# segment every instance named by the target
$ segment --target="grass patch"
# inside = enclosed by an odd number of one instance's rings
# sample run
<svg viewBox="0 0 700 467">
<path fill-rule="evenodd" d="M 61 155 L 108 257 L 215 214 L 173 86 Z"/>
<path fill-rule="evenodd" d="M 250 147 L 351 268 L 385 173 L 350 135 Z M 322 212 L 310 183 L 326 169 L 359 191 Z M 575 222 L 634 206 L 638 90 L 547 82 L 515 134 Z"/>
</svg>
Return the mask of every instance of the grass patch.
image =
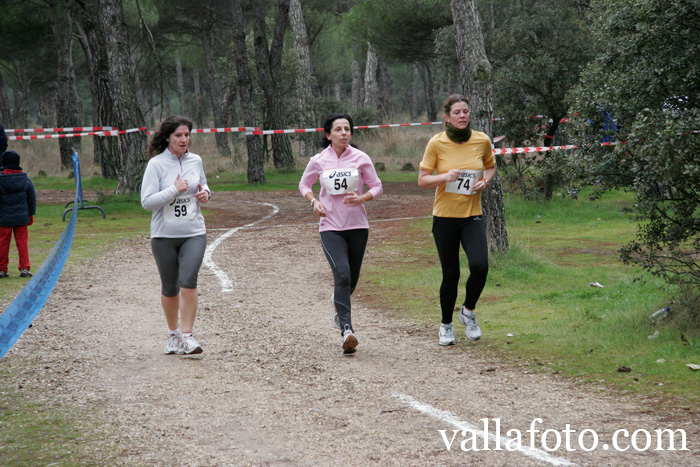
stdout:
<svg viewBox="0 0 700 467">
<path fill-rule="evenodd" d="M 685 405 L 700 400 L 697 390 L 700 374 L 687 368 L 686 363 L 700 363 L 700 333 L 683 332 L 671 323 L 653 324 L 647 317 L 654 311 L 668 304 L 676 292 L 658 279 L 643 274 L 639 269 L 623 265 L 617 258 L 617 249 L 634 236 L 635 227 L 622 212 L 622 208 L 633 201 L 629 194 L 612 193 L 597 201 L 557 198 L 548 203 L 529 201 L 513 196 L 506 197 L 506 215 L 511 248 L 508 254 L 492 256 L 489 277 L 477 309 L 485 336 L 477 345 L 513 362 L 524 362 L 542 371 L 554 372 L 596 384 L 600 389 L 613 388 L 662 398 L 676 405 Z M 410 224 L 405 236 L 385 239 L 381 245 L 382 254 L 364 264 L 363 286 L 372 298 L 391 310 L 435 324 L 435 339 L 440 318 L 438 293 L 441 280 L 439 263 L 430 231 L 431 219 L 421 219 Z M 467 270 L 463 252 L 459 300 L 463 299 Z M 603 288 L 590 286 L 595 282 L 602 284 Z M 474 346 L 461 340 L 460 346 Z"/>
<path fill-rule="evenodd" d="M 73 407 L 69 409 L 47 403 L 37 403 L 27 399 L 27 394 L 4 385 L 0 391 L 0 458 L 3 466 L 54 465 L 68 466 L 89 465 L 105 465 L 114 449 L 106 445 L 98 434 L 102 430 L 91 420 L 89 412 L 77 410 Z M 8 374 L 6 370 L 0 370 L 0 380 L 7 380 Z"/>
</svg>

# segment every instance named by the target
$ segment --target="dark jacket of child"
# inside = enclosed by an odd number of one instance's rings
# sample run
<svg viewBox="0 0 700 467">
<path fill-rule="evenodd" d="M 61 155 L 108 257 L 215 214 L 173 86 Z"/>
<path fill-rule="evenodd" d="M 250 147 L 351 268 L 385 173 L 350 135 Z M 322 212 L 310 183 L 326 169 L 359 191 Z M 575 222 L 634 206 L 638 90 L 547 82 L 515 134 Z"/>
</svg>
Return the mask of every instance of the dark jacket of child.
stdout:
<svg viewBox="0 0 700 467">
<path fill-rule="evenodd" d="M 19 165 L 19 155 L 13 151 L 6 151 L 2 156 L 1 160 L 4 165 L 0 169 L 0 226 L 6 227 L 13 226 L 30 225 L 32 216 L 36 215 L 36 196 L 33 183 Z"/>
</svg>

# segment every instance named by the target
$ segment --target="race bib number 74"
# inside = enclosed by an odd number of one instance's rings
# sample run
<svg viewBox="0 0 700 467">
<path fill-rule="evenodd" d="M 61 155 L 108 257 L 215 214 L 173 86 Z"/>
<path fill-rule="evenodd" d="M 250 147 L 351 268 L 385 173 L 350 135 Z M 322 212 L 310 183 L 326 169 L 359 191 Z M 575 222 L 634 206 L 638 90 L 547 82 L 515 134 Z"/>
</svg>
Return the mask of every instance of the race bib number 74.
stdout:
<svg viewBox="0 0 700 467">
<path fill-rule="evenodd" d="M 166 222 L 177 222 L 194 219 L 197 207 L 196 202 L 197 202 L 193 194 L 176 197 L 169 205 L 164 207 L 164 218 Z"/>
<path fill-rule="evenodd" d="M 452 182 L 446 182 L 446 186 L 445 191 L 449 193 L 454 193 L 466 195 L 473 195 L 473 185 L 480 180 L 482 174 L 482 170 L 464 170 L 458 179 Z"/>
<path fill-rule="evenodd" d="M 353 168 L 346 169 L 333 169 L 324 171 L 322 175 L 323 184 L 329 194 L 334 195 L 338 195 L 355 192 L 357 191 L 359 183 L 359 173 L 357 169 Z"/>
</svg>

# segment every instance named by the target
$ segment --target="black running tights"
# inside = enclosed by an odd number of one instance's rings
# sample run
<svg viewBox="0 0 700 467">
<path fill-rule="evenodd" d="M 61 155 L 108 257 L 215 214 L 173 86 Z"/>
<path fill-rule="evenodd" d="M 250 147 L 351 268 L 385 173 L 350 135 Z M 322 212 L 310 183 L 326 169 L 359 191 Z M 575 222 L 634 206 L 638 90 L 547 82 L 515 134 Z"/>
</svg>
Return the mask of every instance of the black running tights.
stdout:
<svg viewBox="0 0 700 467">
<path fill-rule="evenodd" d="M 466 284 L 466 297 L 463 305 L 470 310 L 474 309 L 484 287 L 488 272 L 488 249 L 484 224 L 481 216 L 474 216 L 466 218 L 433 217 L 433 233 L 442 269 L 442 281 L 440 289 L 440 302 L 443 324 L 451 324 L 454 308 L 458 294 L 458 286 L 460 275 L 459 249 L 461 244 L 467 256 L 470 274 Z"/>
</svg>

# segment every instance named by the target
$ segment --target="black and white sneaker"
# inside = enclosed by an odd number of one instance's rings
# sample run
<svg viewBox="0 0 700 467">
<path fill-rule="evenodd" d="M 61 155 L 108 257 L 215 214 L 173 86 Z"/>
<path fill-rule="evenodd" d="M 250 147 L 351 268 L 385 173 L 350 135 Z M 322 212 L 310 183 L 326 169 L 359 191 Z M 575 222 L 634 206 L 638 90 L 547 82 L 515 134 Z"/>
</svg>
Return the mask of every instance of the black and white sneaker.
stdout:
<svg viewBox="0 0 700 467">
<path fill-rule="evenodd" d="M 20 269 L 20 277 L 32 277 L 33 275 L 29 270 L 25 269 Z"/>
</svg>

